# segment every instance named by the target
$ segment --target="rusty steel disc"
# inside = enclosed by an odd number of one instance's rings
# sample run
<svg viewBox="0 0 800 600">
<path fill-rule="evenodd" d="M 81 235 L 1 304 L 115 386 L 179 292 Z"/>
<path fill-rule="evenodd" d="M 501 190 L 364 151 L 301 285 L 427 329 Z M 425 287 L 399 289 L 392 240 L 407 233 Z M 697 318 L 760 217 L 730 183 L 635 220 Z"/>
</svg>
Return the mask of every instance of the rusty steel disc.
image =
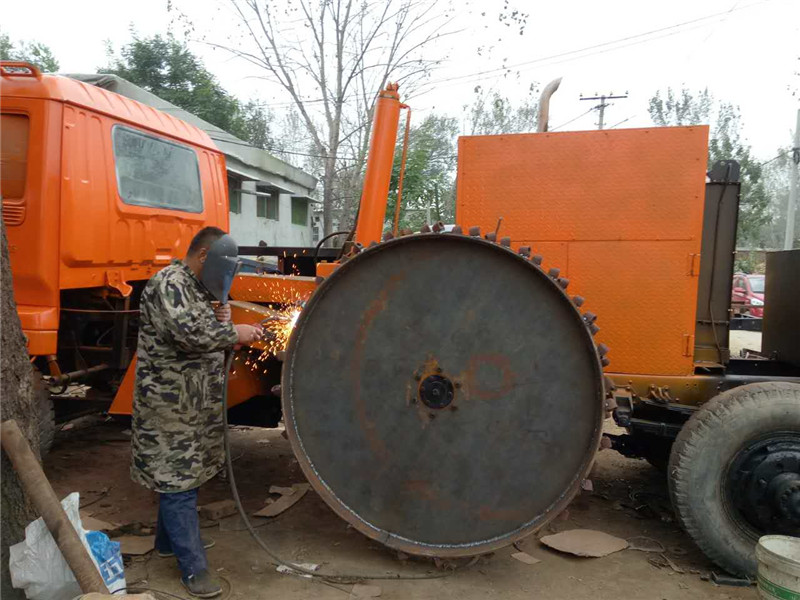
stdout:
<svg viewBox="0 0 800 600">
<path fill-rule="evenodd" d="M 283 409 L 289 440 L 309 482 L 336 512 L 363 533 L 391 547 L 415 554 L 434 556 L 469 556 L 497 549 L 533 532 L 566 507 L 586 475 L 598 446 L 603 416 L 603 379 L 597 351 L 582 316 L 556 281 L 532 262 L 506 248 L 475 237 L 446 234 L 425 234 L 399 238 L 368 249 L 342 265 L 316 291 L 301 315 L 291 337 L 283 370 Z"/>
</svg>

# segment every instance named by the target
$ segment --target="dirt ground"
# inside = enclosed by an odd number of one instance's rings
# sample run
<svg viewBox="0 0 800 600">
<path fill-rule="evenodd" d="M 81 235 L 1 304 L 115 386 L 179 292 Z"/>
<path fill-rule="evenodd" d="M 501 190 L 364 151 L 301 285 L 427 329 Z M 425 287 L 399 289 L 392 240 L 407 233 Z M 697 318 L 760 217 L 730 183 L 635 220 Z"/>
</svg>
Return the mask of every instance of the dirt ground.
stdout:
<svg viewBox="0 0 800 600">
<path fill-rule="evenodd" d="M 480 558 L 475 564 L 438 579 L 369 582 L 380 586 L 383 599 L 457 599 L 486 598 L 574 600 L 667 599 L 671 600 L 756 598 L 756 588 L 718 586 L 705 579 L 714 568 L 673 521 L 663 474 L 645 462 L 623 458 L 611 450 L 600 452 L 592 478 L 594 491 L 581 493 L 563 516 L 518 546 L 541 561 L 531 566 L 511 558 L 512 546 Z M 57 443 L 45 461 L 45 469 L 60 497 L 79 490 L 83 507 L 96 518 L 118 523 L 139 522 L 153 527 L 156 515 L 156 495 L 129 481 L 129 434 L 125 424 L 87 416 L 58 434 Z M 333 513 L 312 490 L 292 508 L 272 519 L 255 519 L 261 536 L 287 560 L 321 564 L 324 571 L 439 576 L 443 574 L 430 560 L 408 559 L 361 535 Z M 225 599 L 344 599 L 350 594 L 350 585 L 338 589 L 290 575 L 279 574 L 245 531 L 236 515 L 219 522 L 204 522 L 205 534 L 217 542 L 209 552 L 210 563 L 223 580 Z M 281 431 L 242 427 L 232 430 L 232 446 L 239 486 L 246 510 L 251 513 L 263 507 L 271 484 L 285 486 L 305 480 Z M 629 549 L 600 558 L 577 558 L 547 549 L 536 537 L 575 528 L 593 528 L 635 542 L 639 535 L 661 542 L 665 550 L 663 554 Z M 162 559 L 152 552 L 144 557 L 126 558 L 126 581 L 184 596 L 174 559 Z M 200 504 L 230 498 L 227 482 L 218 476 L 200 490 Z"/>
<path fill-rule="evenodd" d="M 741 350 L 745 349 L 759 351 L 761 350 L 762 340 L 762 333 L 758 331 L 746 331 L 736 330 L 730 332 L 729 344 L 732 357 L 739 357 Z"/>
</svg>

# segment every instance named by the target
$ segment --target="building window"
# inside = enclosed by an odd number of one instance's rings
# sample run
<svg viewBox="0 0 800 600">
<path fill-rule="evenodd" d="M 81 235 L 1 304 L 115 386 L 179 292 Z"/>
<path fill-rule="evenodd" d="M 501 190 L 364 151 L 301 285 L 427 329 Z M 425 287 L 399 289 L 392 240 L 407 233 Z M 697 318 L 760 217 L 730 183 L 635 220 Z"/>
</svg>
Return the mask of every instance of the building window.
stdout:
<svg viewBox="0 0 800 600">
<path fill-rule="evenodd" d="M 266 218 L 272 220 L 279 220 L 279 192 L 262 185 L 257 185 L 257 217 Z"/>
<path fill-rule="evenodd" d="M 115 124 L 112 132 L 113 146 L 119 195 L 125 204 L 169 209 L 199 213 L 203 211 L 203 199 L 198 160 L 195 151 L 189 147 Z"/>
<path fill-rule="evenodd" d="M 292 197 L 291 210 L 292 224 L 306 226 L 308 225 L 308 200 L 305 198 Z"/>
<path fill-rule="evenodd" d="M 29 120 L 28 115 L 10 114 L 3 113 L 0 122 L 0 128 L 3 134 L 0 138 L 0 162 L 2 166 L 2 178 L 0 178 L 0 195 L 3 199 L 10 200 L 21 199 L 24 195 L 26 180 L 28 156 Z"/>
<path fill-rule="evenodd" d="M 241 193 L 242 181 L 235 177 L 228 175 L 229 209 L 231 213 L 241 214 L 241 204 L 242 200 Z"/>
</svg>

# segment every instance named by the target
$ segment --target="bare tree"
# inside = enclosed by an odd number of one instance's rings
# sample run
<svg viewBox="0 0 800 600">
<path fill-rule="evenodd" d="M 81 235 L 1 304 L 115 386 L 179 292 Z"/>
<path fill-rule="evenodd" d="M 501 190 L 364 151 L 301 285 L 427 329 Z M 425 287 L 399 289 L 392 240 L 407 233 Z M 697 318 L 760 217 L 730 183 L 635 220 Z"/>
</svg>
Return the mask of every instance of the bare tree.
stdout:
<svg viewBox="0 0 800 600">
<path fill-rule="evenodd" d="M 331 233 L 334 208 L 346 207 L 356 192 L 352 182 L 360 177 L 366 157 L 376 93 L 390 80 L 400 82 L 406 89 L 425 78 L 442 57 L 433 56 L 432 43 L 453 32 L 444 31 L 453 16 L 452 8 L 432 0 L 286 0 L 281 9 L 268 0 L 226 0 L 238 29 L 237 36 L 224 43 L 206 39 L 207 43 L 249 62 L 260 71 L 259 77 L 278 85 L 287 92 L 303 122 L 316 158 L 321 161 L 324 231 Z M 337 180 L 347 182 L 337 198 Z"/>
</svg>

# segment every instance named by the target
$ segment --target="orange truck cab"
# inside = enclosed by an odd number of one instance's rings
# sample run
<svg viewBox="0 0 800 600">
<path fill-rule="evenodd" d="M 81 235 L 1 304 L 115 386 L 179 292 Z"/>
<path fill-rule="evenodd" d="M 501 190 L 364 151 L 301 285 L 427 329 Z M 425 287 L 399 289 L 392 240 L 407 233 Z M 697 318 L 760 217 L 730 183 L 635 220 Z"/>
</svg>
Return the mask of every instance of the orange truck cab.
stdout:
<svg viewBox="0 0 800 600">
<path fill-rule="evenodd" d="M 224 156 L 204 131 L 158 110 L 100 88 L 65 77 L 45 75 L 28 63 L 0 62 L 2 104 L 1 141 L 3 218 L 6 226 L 16 303 L 32 361 L 46 376 L 56 396 L 72 382 L 88 380 L 108 398 L 115 394 L 135 354 L 139 295 L 149 277 L 176 258 L 183 257 L 191 239 L 203 226 L 214 225 L 228 231 L 228 197 Z M 243 369 L 232 381 L 231 405 L 269 392 L 269 383 L 259 374 Z M 239 318 L 253 320 L 248 314 L 263 308 L 239 303 L 233 313 Z M 122 415 L 130 411 L 130 393 L 116 402 Z M 132 368 L 127 379 L 132 383 Z"/>
</svg>

